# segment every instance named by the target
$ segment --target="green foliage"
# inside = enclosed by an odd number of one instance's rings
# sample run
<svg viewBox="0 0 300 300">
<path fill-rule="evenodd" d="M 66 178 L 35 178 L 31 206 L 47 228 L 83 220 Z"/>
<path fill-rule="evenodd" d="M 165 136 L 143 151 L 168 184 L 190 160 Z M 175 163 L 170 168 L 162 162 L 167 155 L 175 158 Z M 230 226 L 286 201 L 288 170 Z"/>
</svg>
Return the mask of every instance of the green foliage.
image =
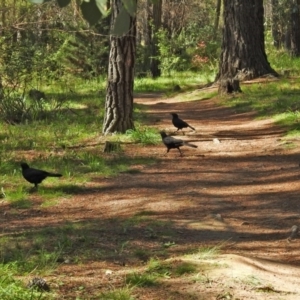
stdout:
<svg viewBox="0 0 300 300">
<path fill-rule="evenodd" d="M 57 0 L 58 5 L 63 8 L 64 7 L 71 3 L 71 0 Z"/>
<path fill-rule="evenodd" d="M 111 34 L 117 36 L 121 36 L 125 34 L 130 29 L 130 25 L 131 17 L 127 10 L 126 10 L 124 6 L 119 10 L 117 17 L 116 16 L 114 26 L 111 32 Z M 130 1 L 132 0 L 128 0 Z"/>
<path fill-rule="evenodd" d="M 215 70 L 217 66 L 217 61 L 219 58 L 219 52 L 220 44 L 216 40 L 211 38 L 212 34 L 212 27 L 207 26 L 199 30 L 197 23 L 193 23 L 182 29 L 179 34 L 175 33 L 169 34 L 167 30 L 161 29 L 158 31 L 157 36 L 159 51 L 159 57 L 161 70 L 165 73 L 170 74 L 171 71 L 182 71 L 190 69 L 197 70 Z"/>
<path fill-rule="evenodd" d="M 92 0 L 90 1 L 84 1 L 77 3 L 80 7 L 81 12 L 84 18 L 91 26 L 95 26 L 101 22 L 102 17 L 107 17 L 111 11 L 108 7 L 107 0 Z M 134 17 L 136 13 L 136 0 L 123 0 L 123 6 L 117 16 L 115 22 L 114 26 L 111 32 L 113 34 L 120 36 L 124 35 L 129 29 L 129 18 L 130 16 Z M 71 2 L 71 0 L 57 0 L 57 2 L 60 7 L 64 7 L 68 6 Z M 52 1 L 50 0 L 28 0 L 35 4 L 41 4 L 45 2 Z"/>
<path fill-rule="evenodd" d="M 92 32 L 77 32 L 68 38 L 62 45 L 55 55 L 55 59 L 61 63 L 68 72 L 74 75 L 85 79 L 89 79 L 106 74 L 108 63 L 108 36 L 102 36 L 100 37 Z M 108 32 L 108 26 L 103 22 L 101 23 L 102 33 L 104 34 Z"/>
<path fill-rule="evenodd" d="M 83 17 L 87 20 L 90 25 L 93 26 L 97 24 L 101 17 L 101 13 L 96 4 L 96 1 L 94 0 L 92 1 L 83 1 L 80 6 Z"/>
<path fill-rule="evenodd" d="M 100 11 L 104 17 L 108 16 L 110 12 L 110 9 L 108 9 L 108 5 L 107 0 L 95 0 L 97 6 Z"/>
<path fill-rule="evenodd" d="M 173 36 L 169 37 L 167 30 L 161 29 L 157 32 L 157 36 L 159 52 L 158 60 L 160 61 L 160 67 L 163 73 L 168 74 L 172 71 L 181 71 L 187 68 L 188 62 L 187 63 L 188 58 L 186 55 L 184 46 L 178 37 L 179 36 Z"/>
<path fill-rule="evenodd" d="M 2 98 L 0 104 L 0 118 L 10 124 L 15 124 L 26 123 L 30 122 L 34 120 L 39 120 L 52 119 L 58 115 L 64 109 L 68 109 L 68 104 L 63 99 L 55 98 L 42 98 L 30 97 L 30 91 L 28 95 L 21 95 L 17 91 L 13 91 L 8 87 L 4 87 L 2 90 Z"/>
<path fill-rule="evenodd" d="M 220 55 L 220 44 L 221 38 L 220 34 L 215 36 L 213 26 L 209 23 L 200 25 L 199 23 L 195 22 L 191 22 L 184 28 L 180 34 L 182 36 L 181 39 L 186 49 L 186 52 L 189 58 L 189 66 L 192 70 L 197 71 L 215 71 L 218 67 L 218 63 Z"/>
<path fill-rule="evenodd" d="M 111 34 L 121 36 L 125 34 L 129 31 L 130 27 L 130 17 L 135 17 L 136 11 L 136 0 L 123 0 L 123 5 L 120 9 L 115 19 L 114 25 L 111 31 Z M 92 0 L 94 1 L 82 2 L 80 6 L 81 10 L 84 17 L 92 26 L 97 24 L 101 20 L 102 14 L 105 18 L 112 11 L 108 7 L 107 0 Z"/>
<path fill-rule="evenodd" d="M 65 39 L 65 35 L 60 32 L 55 32 L 50 34 L 50 30 L 45 30 L 41 32 L 38 32 L 37 28 L 29 27 L 22 31 L 20 38 L 16 39 L 13 38 L 17 33 L 13 31 L 7 32 L 0 41 L 0 75 L 2 86 L 11 88 L 13 91 L 17 89 L 24 93 L 32 88 L 36 88 L 39 89 L 41 85 L 44 85 L 61 76 L 60 62 L 53 59 L 53 54 L 59 49 L 61 42 Z M 49 42 L 51 46 L 47 46 Z M 29 14 L 28 9 L 26 14 Z"/>
</svg>

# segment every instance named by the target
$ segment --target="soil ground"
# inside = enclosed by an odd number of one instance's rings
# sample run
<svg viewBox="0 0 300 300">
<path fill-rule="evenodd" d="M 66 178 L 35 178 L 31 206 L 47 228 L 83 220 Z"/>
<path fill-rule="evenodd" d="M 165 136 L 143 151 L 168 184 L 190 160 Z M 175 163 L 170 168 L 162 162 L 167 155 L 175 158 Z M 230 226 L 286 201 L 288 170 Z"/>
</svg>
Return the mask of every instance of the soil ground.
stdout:
<svg viewBox="0 0 300 300">
<path fill-rule="evenodd" d="M 292 144 L 284 139 L 284 129 L 275 125 L 272 119 L 256 120 L 254 112 L 241 113 L 232 108 L 220 106 L 217 99 L 179 102 L 178 98 L 162 98 L 158 95 L 137 95 L 135 101 L 146 108 L 147 124 L 174 133 L 170 112 L 177 112 L 181 118 L 190 123 L 196 130 L 184 129 L 185 134 L 177 133 L 178 137 L 196 144 L 199 148 L 182 147 L 183 158 L 176 149 L 167 153 L 163 144 L 150 146 L 128 145 L 124 147 L 125 156 L 134 157 L 156 157 L 157 161 L 152 164 L 134 166 L 130 171 L 111 178 L 96 178 L 86 185 L 90 187 L 89 192 L 68 198 L 40 213 L 30 210 L 21 218 L 11 216 L 9 226 L 11 230 L 67 222 L 90 222 L 98 224 L 101 231 L 91 250 L 119 249 L 116 254 L 81 264 L 63 264 L 47 279 L 55 285 L 59 281 L 65 283 L 58 288 L 59 299 L 94 299 L 92 295 L 121 286 L 126 272 L 143 269 L 149 257 L 157 257 L 161 259 L 174 260 L 174 265 L 180 261 L 188 261 L 200 266 L 196 273 L 162 279 L 162 283 L 154 287 L 136 288 L 133 292 L 135 299 L 300 299 L 300 248 L 297 234 L 290 239 L 292 225 L 299 225 L 300 212 L 299 191 L 299 141 L 294 140 Z M 204 261 L 195 254 L 198 248 L 219 246 L 221 254 Z M 126 220 L 134 220 L 133 216 L 146 216 L 145 222 L 133 221 L 126 224 Z M 132 256 L 134 249 L 147 249 L 137 257 Z M 75 288 L 84 285 L 84 291 Z M 163 253 L 162 244 L 167 250 Z"/>
</svg>

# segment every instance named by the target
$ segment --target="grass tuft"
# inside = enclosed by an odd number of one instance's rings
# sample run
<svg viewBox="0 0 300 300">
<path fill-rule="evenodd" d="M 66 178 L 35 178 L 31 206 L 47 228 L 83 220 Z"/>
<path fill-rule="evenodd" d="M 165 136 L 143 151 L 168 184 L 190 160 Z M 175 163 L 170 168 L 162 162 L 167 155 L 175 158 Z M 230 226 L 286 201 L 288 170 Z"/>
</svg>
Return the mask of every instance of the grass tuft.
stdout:
<svg viewBox="0 0 300 300">
<path fill-rule="evenodd" d="M 106 300 L 134 300 L 134 298 L 132 295 L 132 288 L 128 287 L 124 287 L 124 288 L 115 289 L 111 291 L 101 293 L 99 296 L 99 299 Z"/>
<path fill-rule="evenodd" d="M 171 94 L 174 93 L 174 87 L 179 86 L 181 90 L 188 90 L 192 87 L 197 86 L 202 83 L 213 82 L 216 74 L 213 69 L 212 71 L 202 72 L 194 72 L 190 71 L 182 72 L 178 72 L 174 71 L 170 72 L 169 76 L 163 76 L 159 78 L 143 77 L 145 78 L 136 78 L 134 84 L 134 89 L 136 93 L 149 92 L 163 92 L 167 94 Z"/>
<path fill-rule="evenodd" d="M 223 104 L 235 108 L 237 112 L 247 112 L 251 111 L 255 112 L 258 118 L 273 118 L 275 123 L 286 128 L 288 136 L 292 132 L 293 136 L 300 135 L 300 105 L 299 103 L 300 91 L 298 87 L 300 83 L 300 78 L 289 79 L 283 78 L 274 82 L 255 83 L 250 85 L 242 85 L 243 93 L 230 98 L 223 98 Z"/>
<path fill-rule="evenodd" d="M 28 289 L 22 281 L 15 279 L 9 271 L 9 267 L 4 265 L 0 265 L 0 299 L 7 300 L 13 300 L 18 299 L 27 300 L 50 299 L 57 299 L 53 293 L 45 293 L 37 291 L 32 289 Z"/>
<path fill-rule="evenodd" d="M 174 273 L 179 276 L 183 275 L 184 274 L 193 273 L 197 271 L 197 267 L 193 264 L 188 262 L 183 262 L 176 266 Z"/>
<path fill-rule="evenodd" d="M 132 286 L 145 287 L 149 287 L 154 286 L 158 284 L 157 278 L 158 277 L 152 274 L 145 274 L 131 273 L 126 276 L 126 283 Z"/>
<path fill-rule="evenodd" d="M 130 140 L 136 143 L 140 143 L 144 145 L 154 145 L 159 143 L 161 139 L 158 134 L 157 130 L 153 128 L 139 125 L 137 125 L 135 129 L 131 129 L 126 131 L 126 136 L 128 136 Z"/>
</svg>

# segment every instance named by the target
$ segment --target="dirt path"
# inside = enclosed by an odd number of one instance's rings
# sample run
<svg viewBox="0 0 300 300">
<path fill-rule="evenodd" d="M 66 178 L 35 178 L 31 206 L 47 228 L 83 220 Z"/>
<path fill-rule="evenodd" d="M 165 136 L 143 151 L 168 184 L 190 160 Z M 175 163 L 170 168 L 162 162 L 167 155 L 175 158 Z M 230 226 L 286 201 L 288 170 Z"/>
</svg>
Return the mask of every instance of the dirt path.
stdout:
<svg viewBox="0 0 300 300">
<path fill-rule="evenodd" d="M 147 170 L 145 175 L 149 181 L 149 171 L 158 180 L 150 186 L 155 187 L 154 197 L 148 202 L 145 209 L 158 210 L 160 214 L 170 214 L 172 219 L 183 232 L 179 242 L 193 244 L 212 244 L 226 241 L 222 251 L 230 255 L 222 259 L 227 262 L 227 266 L 220 274 L 227 276 L 225 280 L 257 275 L 265 283 L 275 287 L 273 291 L 276 295 L 261 295 L 237 292 L 241 287 L 235 288 L 232 282 L 234 292 L 230 294 L 245 299 L 300 299 L 300 291 L 298 283 L 300 255 L 298 238 L 291 240 L 287 239 L 290 235 L 292 226 L 299 225 L 299 158 L 298 141 L 293 141 L 295 147 L 289 150 L 289 144 L 282 139 L 284 133 L 281 128 L 276 127 L 271 119 L 255 120 L 255 113 L 238 113 L 234 109 L 221 107 L 216 99 L 179 103 L 173 99 L 166 99 L 155 102 L 138 99 L 139 103 L 147 105 L 153 121 L 158 119 L 156 126 L 171 131 L 173 130 L 168 112 L 176 112 L 196 128 L 196 133 L 188 130 L 184 138 L 192 141 L 198 145 L 198 149 L 183 148 L 185 154 L 183 158 L 178 157 L 177 151 L 170 152 L 154 170 Z M 289 264 L 284 266 L 257 259 L 264 259 Z M 247 260 L 242 257 L 229 257 L 234 254 L 252 258 Z M 161 156 L 163 150 L 151 149 Z M 283 296 L 279 291 L 283 290 L 291 292 Z M 246 265 L 252 268 L 250 273 Z M 216 296 L 214 291 L 212 298 Z"/>
<path fill-rule="evenodd" d="M 294 141 L 295 148 L 289 150 L 289 144 L 282 139 L 284 133 L 282 129 L 276 127 L 271 119 L 261 120 L 254 120 L 254 113 L 238 113 L 231 109 L 218 106 L 217 100 L 209 100 L 178 103 L 172 101 L 164 100 L 153 104 L 149 103 L 150 108 L 149 113 L 155 119 L 158 115 L 160 120 L 156 126 L 173 132 L 168 112 L 175 111 L 179 113 L 181 117 L 197 128 L 196 132 L 186 130 L 187 134 L 181 137 L 198 145 L 198 149 L 182 148 L 185 154 L 183 158 L 178 157 L 178 153 L 174 150 L 164 157 L 164 149 L 153 147 L 151 152 L 162 157 L 161 163 L 153 168 L 152 173 L 160 174 L 156 188 L 156 192 L 167 194 L 171 201 L 170 205 L 174 208 L 173 198 L 180 207 L 181 200 L 185 211 L 183 220 L 188 220 L 187 224 L 200 223 L 195 228 L 200 229 L 205 219 L 209 216 L 220 214 L 222 219 L 220 232 L 213 230 L 209 233 L 204 230 L 196 233 L 202 236 L 208 236 L 210 240 L 218 239 L 226 240 L 228 236 L 235 241 L 234 252 L 246 251 L 250 245 L 249 254 L 257 254 L 261 257 L 274 258 L 299 264 L 299 255 L 296 244 L 285 242 L 292 225 L 298 225 L 299 213 L 298 193 L 299 189 L 299 158 L 298 141 Z M 141 104 L 144 100 L 138 100 Z"/>
<path fill-rule="evenodd" d="M 134 293 L 137 299 L 300 299 L 300 250 L 298 237 L 288 241 L 292 225 L 300 225 L 299 198 L 299 158 L 298 142 L 294 140 L 295 148 L 291 148 L 282 138 L 284 131 L 274 125 L 271 119 L 256 120 L 254 113 L 240 113 L 230 108 L 219 106 L 217 99 L 181 102 L 177 99 L 166 99 L 141 95 L 135 101 L 147 109 L 147 123 L 170 132 L 174 131 L 169 113 L 174 111 L 196 128 L 195 132 L 185 129 L 186 134 L 179 137 L 199 145 L 197 149 L 182 147 L 184 157 L 179 157 L 177 150 L 171 150 L 168 155 L 164 156 L 166 150 L 162 144 L 155 146 L 127 146 L 124 150 L 126 155 L 140 157 L 158 157 L 158 162 L 151 165 L 136 165 L 130 171 L 113 178 L 97 178 L 86 186 L 91 188 L 90 192 L 66 199 L 54 207 L 48 209 L 46 214 L 13 220 L 11 227 L 28 226 L 41 223 L 58 224 L 65 222 L 96 222 L 101 231 L 91 249 L 120 249 L 122 243 L 129 242 L 117 255 L 98 259 L 82 266 L 63 265 L 54 277 L 69 274 L 69 283 L 59 289 L 72 300 L 71 285 L 83 281 L 87 292 L 106 289 L 108 285 L 117 287 L 125 271 L 143 266 L 149 257 L 177 257 L 202 247 L 221 246 L 222 255 L 208 262 L 217 266 L 209 270 L 201 268 L 197 274 L 198 278 L 187 276 L 165 280 L 167 284 L 152 288 L 139 289 Z M 137 249 L 143 249 L 139 257 L 132 255 Z M 197 263 L 197 255 L 187 258 Z M 164 255 L 162 244 L 168 249 L 168 254 Z M 106 271 L 111 269 L 112 275 L 107 278 Z M 132 216 L 141 216 L 141 220 L 135 220 Z M 89 299 L 83 292 L 82 299 Z M 188 259 L 183 255 L 182 260 Z"/>
</svg>

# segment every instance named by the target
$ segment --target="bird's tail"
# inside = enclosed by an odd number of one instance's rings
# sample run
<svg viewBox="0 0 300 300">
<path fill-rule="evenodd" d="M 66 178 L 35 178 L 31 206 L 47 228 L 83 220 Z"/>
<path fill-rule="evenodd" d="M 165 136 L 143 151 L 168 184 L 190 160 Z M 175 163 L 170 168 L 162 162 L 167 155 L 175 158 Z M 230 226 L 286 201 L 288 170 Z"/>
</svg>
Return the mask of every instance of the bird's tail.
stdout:
<svg viewBox="0 0 300 300">
<path fill-rule="evenodd" d="M 188 126 L 188 127 L 195 131 L 195 128 L 189 125 Z"/>
<path fill-rule="evenodd" d="M 190 143 L 184 142 L 184 145 L 195 148 L 198 148 L 198 146 Z"/>
<path fill-rule="evenodd" d="M 47 176 L 50 177 L 62 177 L 62 174 L 54 173 L 48 173 Z"/>
</svg>

